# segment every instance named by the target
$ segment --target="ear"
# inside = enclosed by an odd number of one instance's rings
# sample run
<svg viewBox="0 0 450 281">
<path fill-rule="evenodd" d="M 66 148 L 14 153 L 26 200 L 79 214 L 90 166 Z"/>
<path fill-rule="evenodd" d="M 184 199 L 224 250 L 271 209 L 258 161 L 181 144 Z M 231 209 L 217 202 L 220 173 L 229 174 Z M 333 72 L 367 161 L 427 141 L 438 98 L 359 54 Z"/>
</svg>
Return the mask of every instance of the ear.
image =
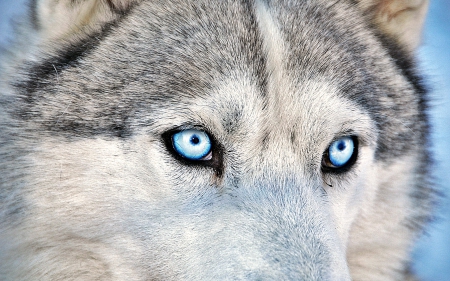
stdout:
<svg viewBox="0 0 450 281">
<path fill-rule="evenodd" d="M 413 51 L 420 43 L 423 24 L 426 16 L 429 0 L 356 0 L 362 10 L 371 17 L 372 21 L 379 29 L 382 32 L 397 40 L 406 50 Z"/>
<path fill-rule="evenodd" d="M 71 40 L 73 37 L 80 36 L 99 30 L 103 25 L 116 19 L 126 12 L 133 4 L 140 0 L 32 0 L 32 8 L 34 25 L 37 29 L 41 38 L 45 40 Z"/>
</svg>

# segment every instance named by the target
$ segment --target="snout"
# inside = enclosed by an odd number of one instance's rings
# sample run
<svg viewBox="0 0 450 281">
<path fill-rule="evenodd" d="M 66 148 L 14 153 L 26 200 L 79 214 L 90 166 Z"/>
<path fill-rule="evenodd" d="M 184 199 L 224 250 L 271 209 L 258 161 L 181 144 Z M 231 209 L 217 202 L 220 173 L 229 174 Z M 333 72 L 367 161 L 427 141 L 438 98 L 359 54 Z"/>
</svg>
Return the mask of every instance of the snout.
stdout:
<svg viewBox="0 0 450 281">
<path fill-rule="evenodd" d="M 178 212 L 163 217 L 159 211 L 158 223 L 153 224 L 157 231 L 152 230 L 151 240 L 145 245 L 158 245 L 158 248 L 152 248 L 151 253 L 155 259 L 160 259 L 166 268 L 174 272 L 184 280 L 322 280 L 350 280 L 349 272 L 346 261 L 344 247 L 339 238 L 323 193 L 315 184 L 300 184 L 296 179 L 285 179 L 279 183 L 268 180 L 253 181 L 229 187 L 219 194 L 212 191 L 208 194 L 203 193 L 193 200 L 187 200 L 178 208 Z"/>
<path fill-rule="evenodd" d="M 238 189 L 228 203 L 238 212 L 240 220 L 226 228 L 224 232 L 242 233 L 241 239 L 251 241 L 253 245 L 247 249 L 243 247 L 241 252 L 242 260 L 252 260 L 256 257 L 261 266 L 254 268 L 254 272 L 260 272 L 260 279 L 287 280 L 351 280 L 346 260 L 344 246 L 338 235 L 326 198 L 326 194 L 316 184 L 308 183 L 290 178 L 285 178 L 280 182 L 262 180 Z M 246 241 L 241 245 L 249 245 Z"/>
</svg>

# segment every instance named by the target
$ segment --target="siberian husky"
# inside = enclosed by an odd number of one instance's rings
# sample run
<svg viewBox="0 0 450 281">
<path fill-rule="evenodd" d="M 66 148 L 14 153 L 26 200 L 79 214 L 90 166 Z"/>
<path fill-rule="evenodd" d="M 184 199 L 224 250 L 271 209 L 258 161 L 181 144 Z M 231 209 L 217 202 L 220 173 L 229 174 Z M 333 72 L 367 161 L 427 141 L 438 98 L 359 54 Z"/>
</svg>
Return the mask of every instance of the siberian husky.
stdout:
<svg viewBox="0 0 450 281">
<path fill-rule="evenodd" d="M 145 1 L 121 0 L 31 0 L 29 18 L 17 20 L 18 41 L 2 54 L 0 100 L 0 280 L 402 280 L 413 277 L 408 267 L 413 243 L 430 215 L 433 198 L 429 178 L 427 95 L 414 64 L 414 50 L 418 46 L 428 0 L 313 0 Z"/>
</svg>

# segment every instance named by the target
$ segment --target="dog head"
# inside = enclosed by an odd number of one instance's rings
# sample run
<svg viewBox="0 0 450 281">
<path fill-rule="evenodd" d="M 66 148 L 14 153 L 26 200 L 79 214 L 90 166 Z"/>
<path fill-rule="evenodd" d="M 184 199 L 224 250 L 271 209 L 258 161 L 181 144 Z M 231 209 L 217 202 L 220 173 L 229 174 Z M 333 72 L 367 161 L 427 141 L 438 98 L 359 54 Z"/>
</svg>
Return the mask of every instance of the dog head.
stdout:
<svg viewBox="0 0 450 281">
<path fill-rule="evenodd" d="M 428 214 L 429 192 L 427 185 L 427 130 L 425 91 L 414 69 L 411 54 L 419 42 L 421 25 L 427 5 L 426 1 L 219 1 L 211 4 L 206 1 L 48 1 L 35 2 L 33 25 L 40 38 L 31 62 L 22 67 L 19 82 L 12 83 L 4 141 L 7 145 L 4 184 L 19 204 L 12 204 L 1 196 L 3 237 L 0 271 L 9 276 L 55 277 L 60 276 L 100 279 L 222 280 L 231 278 L 242 280 L 393 280 L 404 275 L 414 235 Z M 21 171 L 19 182 L 14 180 L 17 170 Z"/>
</svg>

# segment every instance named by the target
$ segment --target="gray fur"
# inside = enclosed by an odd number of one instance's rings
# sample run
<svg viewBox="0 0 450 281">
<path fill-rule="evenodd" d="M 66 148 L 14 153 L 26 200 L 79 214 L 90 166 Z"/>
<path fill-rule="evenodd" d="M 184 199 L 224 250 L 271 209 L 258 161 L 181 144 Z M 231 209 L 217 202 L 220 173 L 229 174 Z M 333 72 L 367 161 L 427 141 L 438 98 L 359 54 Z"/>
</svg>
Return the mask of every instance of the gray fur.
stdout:
<svg viewBox="0 0 450 281">
<path fill-rule="evenodd" d="M 59 30 L 45 30 L 46 18 L 33 17 L 21 24 L 22 34 L 37 28 L 38 35 L 25 55 L 15 55 L 3 64 L 0 109 L 0 280 L 400 280 L 407 278 L 410 247 L 429 215 L 432 197 L 428 179 L 426 92 L 414 68 L 408 38 L 399 39 L 372 14 L 370 1 L 285 1 L 167 1 L 105 1 L 90 20 L 77 21 L 76 29 L 68 24 Z M 188 163 L 174 155 L 166 136 L 178 128 L 202 128 L 214 138 L 213 160 L 206 164 Z M 335 138 L 346 135 L 357 136 L 359 145 L 357 162 L 347 171 L 339 174 L 321 169 L 323 153 Z M 23 46 L 27 37 L 23 36 L 17 46 Z M 40 1 L 44 10 L 48 1 Z"/>
</svg>

